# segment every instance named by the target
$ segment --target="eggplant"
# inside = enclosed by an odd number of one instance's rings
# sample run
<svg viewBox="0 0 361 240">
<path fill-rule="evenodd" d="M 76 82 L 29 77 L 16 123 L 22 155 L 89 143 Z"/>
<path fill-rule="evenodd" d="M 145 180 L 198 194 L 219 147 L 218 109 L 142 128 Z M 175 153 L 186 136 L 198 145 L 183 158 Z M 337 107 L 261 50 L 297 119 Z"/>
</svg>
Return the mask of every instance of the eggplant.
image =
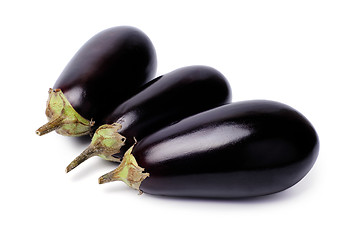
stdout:
<svg viewBox="0 0 361 240">
<path fill-rule="evenodd" d="M 54 130 L 61 135 L 72 136 L 88 135 L 95 127 L 101 125 L 104 118 L 109 114 L 121 103 L 128 99 L 138 91 L 147 82 L 154 78 L 157 64 L 156 53 L 153 44 L 146 34 L 134 27 L 126 26 L 117 26 L 102 31 L 94 36 L 82 46 L 67 65 L 53 86 L 49 91 L 49 97 L 47 103 L 46 112 L 49 122 L 41 127 L 35 132 L 39 135 L 43 135 Z M 94 121 L 96 125 L 92 128 Z"/>
<path fill-rule="evenodd" d="M 114 181 L 123 181 L 131 187 L 145 193 L 156 195 L 183 197 L 216 198 L 237 198 L 261 196 L 283 191 L 297 183 L 310 171 L 316 160 L 319 150 L 319 142 L 317 134 L 310 122 L 301 113 L 286 105 L 278 102 L 262 100 L 254 100 L 229 104 L 194 115 L 156 132 L 144 138 L 128 149 L 119 167 L 99 178 L 99 184 Z"/>
<path fill-rule="evenodd" d="M 148 83 L 146 87 L 140 92 L 121 104 L 106 118 L 105 122 L 114 123 L 101 126 L 94 134 L 92 141 L 88 148 L 66 167 L 66 172 L 68 172 L 92 156 L 100 156 L 105 159 L 119 162 L 124 153 L 134 142 L 133 138 L 139 140 L 148 135 L 164 127 L 174 123 L 184 118 L 209 109 L 228 103 L 231 99 L 231 90 L 227 79 L 217 70 L 208 66 L 197 65 L 180 68 L 159 77 Z"/>
</svg>

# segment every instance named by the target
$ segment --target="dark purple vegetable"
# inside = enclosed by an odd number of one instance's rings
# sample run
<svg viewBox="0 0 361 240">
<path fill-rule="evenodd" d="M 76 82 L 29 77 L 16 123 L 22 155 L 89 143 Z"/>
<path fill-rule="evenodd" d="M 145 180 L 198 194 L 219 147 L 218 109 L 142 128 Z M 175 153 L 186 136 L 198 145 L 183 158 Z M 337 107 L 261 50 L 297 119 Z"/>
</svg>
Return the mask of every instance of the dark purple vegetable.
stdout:
<svg viewBox="0 0 361 240">
<path fill-rule="evenodd" d="M 319 143 L 317 134 L 308 120 L 297 111 L 286 105 L 277 102 L 261 101 L 248 101 L 229 104 L 192 116 L 152 134 L 144 138 L 128 150 L 118 168 L 100 178 L 99 183 L 121 180 L 133 188 L 149 194 L 159 195 L 188 197 L 233 198 L 259 196 L 279 192 L 292 186 L 302 179 L 312 167 L 318 155 Z"/>
<path fill-rule="evenodd" d="M 175 70 L 151 81 L 146 88 L 119 106 L 106 120 L 106 122 L 115 124 L 101 126 L 95 133 L 89 147 L 66 168 L 67 173 L 88 158 L 95 155 L 100 156 L 108 160 L 119 161 L 125 151 L 121 147 L 125 144 L 125 150 L 134 144 L 133 137 L 139 140 L 148 135 L 164 127 L 191 115 L 222 105 L 230 101 L 231 97 L 231 92 L 228 82 L 222 74 L 213 68 L 205 66 L 190 66 Z M 115 154 L 119 155 L 116 157 L 112 156 Z M 128 140 L 125 142 L 125 136 Z"/>
<path fill-rule="evenodd" d="M 102 123 L 102 120 L 116 108 L 120 104 L 136 93 L 142 85 L 154 77 L 156 69 L 156 54 L 153 45 L 148 37 L 137 28 L 126 26 L 120 26 L 107 29 L 97 34 L 84 44 L 67 65 L 59 77 L 52 89 L 49 90 L 49 97 L 46 112 L 49 122 L 36 131 L 37 135 L 42 135 L 51 131 L 56 130 L 59 134 L 71 136 L 77 136 L 89 134 L 94 121 L 99 127 Z"/>
</svg>

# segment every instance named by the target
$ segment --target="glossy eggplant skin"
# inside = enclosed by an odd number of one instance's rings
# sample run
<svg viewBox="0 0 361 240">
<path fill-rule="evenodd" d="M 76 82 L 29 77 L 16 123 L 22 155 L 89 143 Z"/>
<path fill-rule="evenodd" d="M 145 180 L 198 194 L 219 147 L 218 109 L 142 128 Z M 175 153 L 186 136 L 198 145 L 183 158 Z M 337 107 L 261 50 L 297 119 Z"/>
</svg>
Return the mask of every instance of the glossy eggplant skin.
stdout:
<svg viewBox="0 0 361 240">
<path fill-rule="evenodd" d="M 138 140 L 160 129 L 191 115 L 228 103 L 231 99 L 231 90 L 227 79 L 218 71 L 212 67 L 195 65 L 197 66 L 189 66 L 177 69 L 161 76 L 148 83 L 144 89 L 117 107 L 115 111 L 107 117 L 104 122 L 111 123 L 116 122 L 120 123 L 122 127 L 119 133 L 127 138 L 125 146 L 121 148 L 118 157 L 123 156 L 124 152 L 134 143 L 133 136 Z"/>
<path fill-rule="evenodd" d="M 57 80 L 53 88 L 56 89 L 61 89 L 64 94 L 73 107 L 80 115 L 89 120 L 93 119 L 97 125 L 101 124 L 101 120 L 112 111 L 121 103 L 136 93 L 139 88 L 154 77 L 157 63 L 155 50 L 151 41 L 143 32 L 136 28 L 128 26 L 118 26 L 101 31 L 83 45 L 67 65 Z"/>
<path fill-rule="evenodd" d="M 146 137 L 135 145 L 132 153 L 140 167 L 145 168 L 144 172 L 151 174 L 140 184 L 140 190 L 146 193 L 158 195 L 189 197 L 226 198 L 236 198 L 260 196 L 275 193 L 286 189 L 294 185 L 306 175 L 312 167 L 318 155 L 319 143 L 317 134 L 309 121 L 297 111 L 286 105 L 277 102 L 261 100 L 255 100 L 228 104 L 190 117 Z"/>
</svg>

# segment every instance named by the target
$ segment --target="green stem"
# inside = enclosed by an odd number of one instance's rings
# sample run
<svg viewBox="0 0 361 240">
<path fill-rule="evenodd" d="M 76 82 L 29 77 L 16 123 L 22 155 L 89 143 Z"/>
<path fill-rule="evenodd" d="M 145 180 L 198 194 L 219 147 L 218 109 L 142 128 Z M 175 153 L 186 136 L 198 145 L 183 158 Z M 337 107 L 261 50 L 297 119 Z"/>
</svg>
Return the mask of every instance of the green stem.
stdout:
<svg viewBox="0 0 361 240">
<path fill-rule="evenodd" d="M 87 149 L 86 149 L 66 167 L 66 173 L 72 170 L 89 158 L 95 156 L 99 156 L 107 160 L 116 161 L 120 162 L 118 158 L 113 157 L 114 154 L 119 153 L 121 147 L 125 144 L 126 138 L 117 132 L 121 129 L 121 124 L 115 123 L 111 125 L 106 124 L 99 127 L 94 134 L 91 142 Z"/>
<path fill-rule="evenodd" d="M 63 120 L 64 122 L 64 118 L 62 115 L 51 120 L 47 123 L 42 126 L 37 130 L 36 129 L 36 134 L 40 136 L 41 136 L 52 131 L 59 129 L 61 127 Z"/>
<path fill-rule="evenodd" d="M 141 194 L 140 186 L 142 182 L 145 178 L 149 177 L 149 173 L 143 173 L 144 169 L 144 168 L 140 167 L 132 153 L 132 152 L 134 145 L 130 148 L 129 148 L 125 154 L 121 163 L 117 168 L 110 172 L 104 175 L 99 178 L 99 184 L 108 183 L 108 182 L 117 181 L 121 181 L 125 182 L 128 186 L 139 191 Z"/>
<path fill-rule="evenodd" d="M 49 89 L 49 96 L 47 101 L 47 105 L 45 113 L 49 121 L 47 124 L 45 124 L 36 131 L 36 134 L 40 136 L 55 130 L 59 134 L 67 136 L 78 136 L 90 134 L 92 126 L 94 125 L 94 122 L 86 119 L 79 114 L 72 106 L 60 89 Z"/>
<path fill-rule="evenodd" d="M 66 173 L 70 172 L 72 170 L 89 158 L 95 156 L 100 149 L 100 148 L 98 149 L 92 145 L 91 145 L 87 148 L 77 157 L 68 165 L 66 169 Z"/>
</svg>

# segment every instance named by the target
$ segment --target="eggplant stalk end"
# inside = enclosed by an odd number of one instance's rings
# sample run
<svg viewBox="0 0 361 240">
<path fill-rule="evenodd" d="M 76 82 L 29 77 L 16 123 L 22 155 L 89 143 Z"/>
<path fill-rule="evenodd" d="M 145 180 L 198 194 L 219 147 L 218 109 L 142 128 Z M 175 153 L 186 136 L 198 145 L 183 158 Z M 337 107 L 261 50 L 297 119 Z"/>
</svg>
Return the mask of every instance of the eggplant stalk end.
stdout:
<svg viewBox="0 0 361 240">
<path fill-rule="evenodd" d="M 126 138 L 117 132 L 121 129 L 121 124 L 115 123 L 110 125 L 106 124 L 99 127 L 94 134 L 91 142 L 89 146 L 76 158 L 66 167 L 66 172 L 70 172 L 72 170 L 80 164 L 91 157 L 96 156 L 102 157 L 102 158 L 107 160 L 120 162 L 120 159 L 111 156 L 119 152 L 120 148 L 125 144 Z"/>
<path fill-rule="evenodd" d="M 139 194 L 143 193 L 139 188 L 143 180 L 149 177 L 149 173 L 144 173 L 144 168 L 140 167 L 136 161 L 135 157 L 132 154 L 133 146 L 129 148 L 125 154 L 121 163 L 116 169 L 104 175 L 99 178 L 99 184 L 101 184 L 116 181 L 122 181 L 132 188 L 139 191 Z"/>
<path fill-rule="evenodd" d="M 93 120 L 88 120 L 84 118 L 78 113 L 76 111 L 69 102 L 63 93 L 60 89 L 53 89 L 49 88 L 49 96 L 47 102 L 46 112 L 45 112 L 49 122 L 45 124 L 36 130 L 36 134 L 40 136 L 55 130 L 59 134 L 66 136 L 80 136 L 90 134 L 91 129 L 94 124 Z"/>
</svg>

